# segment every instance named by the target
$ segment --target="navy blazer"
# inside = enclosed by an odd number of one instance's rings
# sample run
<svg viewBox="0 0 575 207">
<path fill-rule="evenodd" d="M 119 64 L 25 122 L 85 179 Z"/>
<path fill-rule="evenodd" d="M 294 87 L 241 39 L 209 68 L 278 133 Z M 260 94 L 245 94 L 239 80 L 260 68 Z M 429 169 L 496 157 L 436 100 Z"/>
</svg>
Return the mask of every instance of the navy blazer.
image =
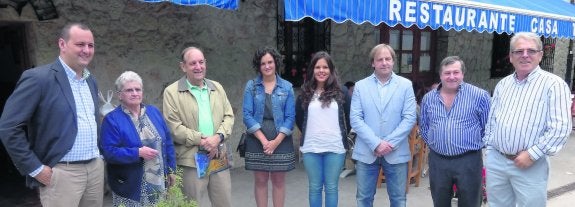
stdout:
<svg viewBox="0 0 575 207">
<path fill-rule="evenodd" d="M 15 166 L 21 174 L 26 176 L 27 186 L 36 188 L 40 183 L 28 175 L 42 165 L 53 167 L 72 149 L 77 133 L 77 115 L 73 94 L 64 67 L 57 58 L 55 62 L 24 71 L 14 91 L 7 101 L 0 122 L 0 137 Z M 95 108 L 98 109 L 97 83 L 92 75 L 86 79 L 89 86 Z M 97 121 L 98 114 L 97 110 L 93 110 Z"/>
</svg>

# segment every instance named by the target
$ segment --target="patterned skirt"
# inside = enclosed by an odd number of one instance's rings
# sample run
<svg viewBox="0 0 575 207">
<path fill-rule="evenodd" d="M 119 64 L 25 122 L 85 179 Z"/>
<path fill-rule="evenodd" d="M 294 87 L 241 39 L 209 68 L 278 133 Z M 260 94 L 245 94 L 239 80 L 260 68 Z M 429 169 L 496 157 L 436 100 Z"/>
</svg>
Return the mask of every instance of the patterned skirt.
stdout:
<svg viewBox="0 0 575 207">
<path fill-rule="evenodd" d="M 292 137 L 290 136 L 285 137 L 280 144 L 274 151 L 273 155 L 267 155 L 263 153 L 263 146 L 259 140 L 252 135 L 250 135 L 245 140 L 246 144 L 245 167 L 246 170 L 260 171 L 275 172 L 283 172 L 293 170 L 295 167 L 295 155 Z"/>
</svg>

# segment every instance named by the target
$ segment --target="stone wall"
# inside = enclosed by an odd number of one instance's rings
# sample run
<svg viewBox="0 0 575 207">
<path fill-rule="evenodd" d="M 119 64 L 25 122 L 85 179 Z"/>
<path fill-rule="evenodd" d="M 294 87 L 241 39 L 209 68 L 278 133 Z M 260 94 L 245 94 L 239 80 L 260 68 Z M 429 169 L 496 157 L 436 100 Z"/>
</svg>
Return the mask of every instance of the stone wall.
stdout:
<svg viewBox="0 0 575 207">
<path fill-rule="evenodd" d="M 96 53 L 93 61 L 89 68 L 97 78 L 102 91 L 114 89 L 113 82 L 123 70 L 133 70 L 143 77 L 145 88 L 145 102 L 161 107 L 162 92 L 165 87 L 180 78 L 184 74 L 179 68 L 180 51 L 185 47 L 193 45 L 203 49 L 207 62 L 207 77 L 221 82 L 226 90 L 236 116 L 232 145 L 236 145 L 237 139 L 244 129 L 241 109 L 242 95 L 245 82 L 255 76 L 250 63 L 255 49 L 264 46 L 276 47 L 277 1 L 263 0 L 240 1 L 240 8 L 236 10 L 222 10 L 207 6 L 186 7 L 165 3 L 143 3 L 136 0 L 116 0 L 112 1 L 98 0 L 53 0 L 60 16 L 58 19 L 38 22 L 31 5 L 26 5 L 19 16 L 13 8 L 0 8 L 0 21 L 23 22 L 27 24 L 28 46 L 29 54 L 33 65 L 41 65 L 53 62 L 58 55 L 57 36 L 64 23 L 76 21 L 87 23 L 92 29 L 96 43 Z M 368 23 L 357 25 L 351 22 L 345 22 L 340 24 L 332 23 L 331 44 L 331 52 L 343 82 L 351 80 L 357 81 L 371 74 L 372 70 L 368 55 L 371 48 L 379 42 L 379 29 Z M 465 62 L 468 69 L 464 76 L 466 81 L 492 92 L 498 79 L 490 79 L 492 39 L 493 35 L 488 33 L 447 31 L 441 30 L 439 34 L 440 39 L 437 50 L 438 58 L 437 64 L 447 55 L 459 55 Z M 566 51 L 558 47 L 555 56 L 555 73 L 564 75 Z M 560 39 L 556 45 L 566 45 Z"/>
<path fill-rule="evenodd" d="M 436 68 L 439 69 L 439 65 L 442 59 L 447 56 L 456 55 L 460 56 L 465 62 L 467 69 L 465 76 L 465 81 L 492 92 L 500 78 L 490 78 L 492 42 L 493 35 L 490 33 L 469 32 L 465 31 L 457 32 L 453 30 L 447 31 L 440 28 L 437 32 L 438 36 L 436 55 Z M 351 22 L 346 22 L 341 24 L 332 24 L 332 49 L 331 54 L 335 61 L 341 76 L 342 82 L 353 80 L 357 81 L 371 74 L 373 70 L 368 56 L 370 49 L 379 42 L 379 32 L 377 27 L 367 23 L 361 25 L 357 25 Z"/>
<path fill-rule="evenodd" d="M 567 39 L 556 39 L 555 46 L 554 50 L 553 73 L 557 75 L 563 79 L 565 79 L 565 75 L 567 70 L 567 58 L 569 50 L 568 51 L 569 44 L 569 40 Z M 571 80 L 573 75 L 573 68 L 571 68 L 571 75 L 572 76 L 567 79 Z"/>
<path fill-rule="evenodd" d="M 144 79 L 147 102 L 161 106 L 161 93 L 164 87 L 184 75 L 179 68 L 180 51 L 185 47 L 193 45 L 202 48 L 208 61 L 208 77 L 220 81 L 228 91 L 230 97 L 236 107 L 240 101 L 244 83 L 253 76 L 250 62 L 255 50 L 262 46 L 276 46 L 276 2 L 263 0 L 242 3 L 240 9 L 236 11 L 222 10 L 207 6 L 184 7 L 166 3 L 155 4 L 143 3 L 133 0 L 108 1 L 98 0 L 79 0 L 75 1 L 53 0 L 61 17 L 50 21 L 38 22 L 30 5 L 25 6 L 22 16 L 18 17 L 11 7 L 0 10 L 0 20 L 9 20 L 29 22 L 33 25 L 31 31 L 30 45 L 35 51 L 35 55 L 31 57 L 36 65 L 44 64 L 54 61 L 58 53 L 56 42 L 58 32 L 65 23 L 75 21 L 85 22 L 90 26 L 95 36 L 96 46 L 96 53 L 93 61 L 89 68 L 98 79 L 101 90 L 112 89 L 114 80 L 123 70 L 132 70 L 140 74 Z"/>
<path fill-rule="evenodd" d="M 140 74 L 144 80 L 145 102 L 161 107 L 162 103 L 162 92 L 165 87 L 180 78 L 184 74 L 179 68 L 180 51 L 185 47 L 191 45 L 203 48 L 207 61 L 207 77 L 221 82 L 225 88 L 236 116 L 233 137 L 238 137 L 243 130 L 241 106 L 244 84 L 255 75 L 251 67 L 251 60 L 255 49 L 264 46 L 276 46 L 277 1 L 259 0 L 240 2 L 240 7 L 237 11 L 222 10 L 207 6 L 184 7 L 166 3 L 151 4 L 130 0 L 107 1 L 101 0 L 79 0 L 73 1 L 53 0 L 60 17 L 54 20 L 38 22 L 31 5 L 26 5 L 20 17 L 11 7 L 0 9 L 0 21 L 28 22 L 30 56 L 34 65 L 46 64 L 54 61 L 58 54 L 57 43 L 57 36 L 63 25 L 69 22 L 84 22 L 90 26 L 95 36 L 96 48 L 94 59 L 89 68 L 97 79 L 101 91 L 114 90 L 114 81 L 124 70 L 132 70 Z M 375 26 L 369 24 L 357 25 L 350 22 L 340 24 L 332 23 L 332 53 L 343 81 L 358 80 L 372 73 L 368 56 L 369 50 L 380 40 Z"/>
<path fill-rule="evenodd" d="M 500 79 L 494 79 L 490 78 L 491 59 L 491 53 L 493 45 L 492 40 L 494 35 L 490 33 L 467 32 L 465 31 L 457 32 L 450 29 L 448 36 L 448 42 L 447 55 L 457 55 L 461 57 L 465 63 L 467 71 L 465 73 L 464 80 L 469 83 L 484 89 L 491 93 L 493 92 L 496 84 Z"/>
<path fill-rule="evenodd" d="M 467 31 L 458 32 L 451 30 L 447 32 L 449 37 L 447 42 L 448 46 L 447 51 L 448 55 L 457 54 L 464 60 L 468 71 L 465 74 L 465 81 L 478 86 L 492 93 L 497 83 L 501 78 L 490 78 L 491 57 L 492 47 L 493 47 L 492 42 L 493 35 L 491 33 L 466 32 Z M 553 71 L 550 71 L 553 73 L 564 79 L 567 69 L 566 67 L 569 41 L 565 39 L 557 39 L 555 45 Z"/>
<path fill-rule="evenodd" d="M 30 3 L 26 5 L 20 17 L 11 7 L 0 9 L 0 21 L 28 22 L 29 26 L 29 43 L 33 65 L 43 65 L 54 61 L 58 54 L 57 37 L 60 30 L 67 22 L 83 22 L 90 26 L 95 36 L 96 50 L 94 58 L 89 68 L 98 80 L 100 91 L 114 89 L 113 82 L 124 70 L 132 70 L 140 74 L 144 80 L 145 102 L 161 107 L 163 88 L 182 77 L 183 73 L 179 68 L 179 56 L 184 47 L 193 45 L 203 49 L 207 61 L 207 77 L 219 81 L 225 88 L 236 116 L 232 145 L 236 145 L 237 139 L 245 127 L 242 122 L 241 105 L 244 85 L 247 80 L 253 78 L 254 74 L 251 68 L 251 58 L 258 47 L 276 45 L 276 15 L 277 1 L 259 0 L 240 2 L 239 10 L 222 10 L 207 6 L 197 6 L 191 7 L 179 6 L 168 3 L 144 3 L 134 0 L 116 0 L 112 1 L 98 0 L 53 0 L 60 17 L 54 20 L 38 22 Z"/>
<path fill-rule="evenodd" d="M 349 81 L 358 81 L 373 73 L 373 69 L 369 60 L 369 53 L 372 48 L 379 43 L 378 28 L 368 23 L 357 25 L 352 22 L 348 21 L 340 24 L 332 23 L 331 46 L 331 55 L 334 60 L 340 76 L 342 83 Z"/>
</svg>

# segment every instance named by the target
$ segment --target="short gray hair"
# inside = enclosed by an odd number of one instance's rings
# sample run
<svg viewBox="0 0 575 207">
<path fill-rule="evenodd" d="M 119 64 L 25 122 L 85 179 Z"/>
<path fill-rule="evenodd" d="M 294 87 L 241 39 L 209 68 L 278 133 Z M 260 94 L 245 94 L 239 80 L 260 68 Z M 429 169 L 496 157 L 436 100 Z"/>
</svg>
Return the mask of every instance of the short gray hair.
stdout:
<svg viewBox="0 0 575 207">
<path fill-rule="evenodd" d="M 520 39 L 529 40 L 527 41 L 532 41 L 535 43 L 536 43 L 537 48 L 535 49 L 540 50 L 544 49 L 543 48 L 541 38 L 537 34 L 530 32 L 519 32 L 514 34 L 510 41 L 510 52 L 514 50 L 515 49 L 514 46 L 516 42 Z"/>
<path fill-rule="evenodd" d="M 181 58 L 181 62 L 186 63 L 185 56 L 188 52 L 192 50 L 196 50 L 202 53 L 203 55 L 203 51 L 199 48 L 194 46 L 189 46 L 182 50 L 180 57 Z"/>
<path fill-rule="evenodd" d="M 136 73 L 132 71 L 125 71 L 117 78 L 115 82 L 116 88 L 118 92 L 122 90 L 125 83 L 130 82 L 136 82 L 140 84 L 143 88 L 143 82 L 141 77 Z"/>
<path fill-rule="evenodd" d="M 461 66 L 461 70 L 464 74 L 466 70 L 466 69 L 465 65 L 462 59 L 458 56 L 449 56 L 445 58 L 444 58 L 440 64 L 440 74 L 443 70 L 443 67 L 453 64 L 456 62 L 459 62 Z"/>
</svg>

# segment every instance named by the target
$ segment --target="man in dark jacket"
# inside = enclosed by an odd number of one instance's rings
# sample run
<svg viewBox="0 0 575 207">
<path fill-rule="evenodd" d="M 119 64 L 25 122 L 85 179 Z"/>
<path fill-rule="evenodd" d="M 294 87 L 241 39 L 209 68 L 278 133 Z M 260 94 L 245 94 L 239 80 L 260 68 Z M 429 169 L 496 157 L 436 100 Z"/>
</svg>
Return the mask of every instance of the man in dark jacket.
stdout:
<svg viewBox="0 0 575 207">
<path fill-rule="evenodd" d="M 98 105 L 96 81 L 86 68 L 93 58 L 94 52 L 94 41 L 93 34 L 87 26 L 79 23 L 65 25 L 58 40 L 58 45 L 60 50 L 59 57 L 55 62 L 25 71 L 22 75 L 13 93 L 8 99 L 0 120 L 0 138 L 17 169 L 23 175 L 27 176 L 27 187 L 38 187 L 42 206 L 102 206 L 103 202 L 104 176 L 104 163 L 100 156 L 97 144 L 97 110 Z"/>
</svg>

